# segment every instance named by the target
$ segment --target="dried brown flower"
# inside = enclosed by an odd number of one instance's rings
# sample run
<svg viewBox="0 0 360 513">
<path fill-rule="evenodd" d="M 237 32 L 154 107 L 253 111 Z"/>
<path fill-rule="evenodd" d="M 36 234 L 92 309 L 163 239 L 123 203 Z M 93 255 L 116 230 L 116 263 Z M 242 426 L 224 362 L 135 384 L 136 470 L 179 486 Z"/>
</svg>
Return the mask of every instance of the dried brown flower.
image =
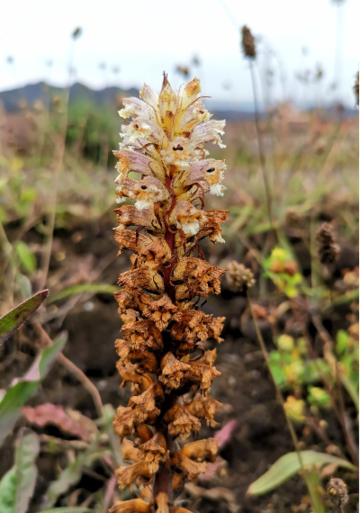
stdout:
<svg viewBox="0 0 360 513">
<path fill-rule="evenodd" d="M 118 479 L 118 483 L 121 490 L 127 487 L 131 488 L 131 486 L 135 481 L 137 485 L 138 484 L 148 481 L 151 477 L 151 472 L 150 472 L 148 463 L 144 461 L 139 461 L 129 466 L 119 467 L 116 472 Z"/>
<path fill-rule="evenodd" d="M 186 445 L 180 450 L 186 457 L 194 459 L 197 461 L 204 461 L 202 460 L 210 461 L 214 461 L 217 454 L 218 448 L 217 439 L 213 438 L 207 439 L 193 442 Z"/>
<path fill-rule="evenodd" d="M 188 410 L 183 406 L 177 403 L 168 411 L 164 417 L 164 421 L 168 423 L 168 430 L 171 435 L 175 437 L 179 436 L 183 440 L 190 436 L 191 432 L 195 432 L 200 430 L 201 424 L 199 420 L 196 416 L 190 414 Z"/>
<path fill-rule="evenodd" d="M 153 437 L 145 443 L 140 446 L 141 457 L 148 463 L 150 472 L 153 473 L 157 472 L 160 462 L 166 462 L 169 458 L 169 452 L 167 449 L 167 445 L 166 440 L 163 434 L 159 433 L 155 433 Z"/>
<path fill-rule="evenodd" d="M 124 461 L 139 461 L 142 455 L 139 449 L 135 447 L 134 442 L 126 438 L 124 438 L 121 445 L 121 448 Z"/>
<path fill-rule="evenodd" d="M 172 456 L 171 461 L 172 466 L 176 467 L 182 470 L 186 473 L 189 480 L 193 480 L 197 478 L 199 474 L 205 472 L 206 468 L 206 462 L 197 462 L 191 459 L 186 456 L 180 451 L 176 451 Z"/>
<path fill-rule="evenodd" d="M 171 389 L 175 389 L 180 387 L 185 378 L 187 371 L 189 371 L 190 367 L 189 365 L 182 362 L 176 358 L 173 353 L 168 352 L 163 358 L 161 362 L 162 375 L 159 377 L 159 381 L 164 384 L 167 388 Z"/>
<path fill-rule="evenodd" d="M 201 394 L 197 394 L 193 399 L 189 406 L 186 407 L 189 413 L 199 418 L 205 418 L 207 422 L 211 427 L 215 427 L 219 424 L 214 421 L 214 416 L 217 410 L 222 404 L 209 396 L 205 396 Z"/>
<path fill-rule="evenodd" d="M 221 140 L 225 122 L 212 120 L 201 99 L 199 82 L 196 78 L 175 93 L 165 75 L 160 96 L 145 84 L 140 94 L 141 99 L 125 97 L 120 116 L 129 120 L 122 127 L 120 149 L 113 154 L 117 157 L 116 200 L 119 204 L 126 200 L 132 200 L 134 205 L 123 205 L 116 209 L 115 239 L 119 246 L 119 253 L 129 250 L 132 268 L 119 277 L 118 284 L 121 288 L 115 295 L 123 325 L 121 337 L 114 343 L 120 359 L 116 365 L 124 386 L 130 384 L 132 395 L 127 406 L 119 406 L 114 419 L 114 427 L 122 441 L 124 458 L 135 463 L 118 468 L 119 487 L 124 488 L 137 484 L 142 499 L 115 503 L 111 512 L 147 512 L 167 513 L 184 509 L 173 508 L 174 490 L 181 491 L 186 477 L 193 479 L 206 469 L 206 461 L 212 461 L 217 451 L 216 443 L 211 439 L 189 444 L 179 451 L 174 442 L 176 437 L 184 440 L 200 430 L 202 417 L 210 426 L 215 426 L 214 416 L 220 404 L 208 395 L 212 381 L 220 374 L 214 366 L 216 350 L 204 352 L 203 346 L 210 337 L 219 343 L 224 319 L 205 314 L 197 308 L 198 297 L 207 298 L 210 293 L 220 294 L 220 280 L 225 271 L 206 262 L 198 244 L 207 236 L 212 243 L 223 243 L 220 226 L 227 220 L 228 212 L 204 209 L 205 193 L 222 196 L 225 190 L 223 182 L 226 166 L 224 161 L 209 158 L 205 145 L 211 143 L 224 147 Z M 139 180 L 132 179 L 132 172 L 138 173 Z M 203 355 L 192 354 L 200 348 Z"/>
</svg>

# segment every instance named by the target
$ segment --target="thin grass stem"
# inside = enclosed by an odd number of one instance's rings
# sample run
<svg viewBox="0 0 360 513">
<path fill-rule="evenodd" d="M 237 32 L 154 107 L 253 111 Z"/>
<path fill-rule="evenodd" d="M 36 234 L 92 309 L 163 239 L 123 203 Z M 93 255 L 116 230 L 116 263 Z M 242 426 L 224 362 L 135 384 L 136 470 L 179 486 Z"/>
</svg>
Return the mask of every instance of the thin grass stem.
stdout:
<svg viewBox="0 0 360 513">
<path fill-rule="evenodd" d="M 268 215 L 270 225 L 273 227 L 272 210 L 272 200 L 270 187 L 266 169 L 266 162 L 265 155 L 260 127 L 259 117 L 258 100 L 255 78 L 254 70 L 253 66 L 253 62 L 250 60 L 249 64 L 252 84 L 254 103 L 254 118 L 255 122 L 260 160 L 265 190 L 266 199 Z"/>
</svg>

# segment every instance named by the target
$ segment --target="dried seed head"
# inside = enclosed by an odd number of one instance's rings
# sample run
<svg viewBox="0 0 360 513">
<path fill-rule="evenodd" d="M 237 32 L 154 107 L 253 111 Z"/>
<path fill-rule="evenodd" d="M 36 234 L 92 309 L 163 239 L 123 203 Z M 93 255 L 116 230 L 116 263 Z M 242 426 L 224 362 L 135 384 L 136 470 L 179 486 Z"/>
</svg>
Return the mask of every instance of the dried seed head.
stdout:
<svg viewBox="0 0 360 513">
<path fill-rule="evenodd" d="M 329 499 L 333 505 L 339 507 L 344 506 L 348 503 L 349 499 L 346 483 L 342 479 L 338 478 L 331 478 L 327 485 L 327 495 Z"/>
<path fill-rule="evenodd" d="M 334 263 L 337 259 L 339 254 L 339 247 L 335 242 L 334 237 L 331 226 L 327 223 L 323 223 L 319 229 L 317 233 L 316 239 L 318 244 L 318 255 L 319 259 L 322 264 L 326 265 Z"/>
<path fill-rule="evenodd" d="M 290 207 L 286 209 L 285 224 L 291 227 L 298 227 L 302 221 L 302 217 L 300 213 L 299 213 L 297 209 Z"/>
<path fill-rule="evenodd" d="M 245 25 L 244 25 L 241 30 L 242 36 L 242 49 L 245 56 L 254 59 L 256 58 L 256 49 L 254 37 L 251 32 L 249 28 Z"/>
<path fill-rule="evenodd" d="M 250 288 L 255 284 L 255 280 L 252 271 L 244 266 L 243 264 L 240 264 L 235 261 L 233 261 L 228 264 L 226 277 L 229 288 L 234 292 L 241 292 Z"/>
<path fill-rule="evenodd" d="M 355 80 L 354 87 L 353 87 L 356 100 L 356 104 L 359 105 L 359 71 L 358 71 L 355 77 Z"/>
</svg>

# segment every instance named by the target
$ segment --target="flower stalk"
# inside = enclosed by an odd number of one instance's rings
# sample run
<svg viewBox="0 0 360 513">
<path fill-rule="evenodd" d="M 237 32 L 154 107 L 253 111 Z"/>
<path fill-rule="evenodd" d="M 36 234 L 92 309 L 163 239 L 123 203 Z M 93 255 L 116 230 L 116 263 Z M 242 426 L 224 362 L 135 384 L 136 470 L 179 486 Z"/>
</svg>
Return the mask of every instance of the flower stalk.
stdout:
<svg viewBox="0 0 360 513">
<path fill-rule="evenodd" d="M 159 97 L 147 84 L 140 93 L 140 98 L 124 98 L 120 116 L 127 120 L 122 128 L 120 149 L 114 153 L 118 159 L 116 185 L 117 203 L 130 199 L 134 202 L 115 209 L 118 225 L 115 229 L 115 238 L 122 250 L 131 250 L 131 269 L 120 276 L 118 283 L 121 288 L 115 295 L 123 323 L 122 338 L 116 341 L 116 349 L 120 359 L 117 364 L 123 387 L 130 383 L 132 394 L 127 407 L 118 407 L 113 426 L 122 441 L 124 458 L 133 463 L 116 470 L 120 489 L 138 486 L 141 498 L 118 502 L 110 509 L 111 513 L 129 512 L 186 513 L 186 509 L 177 507 L 175 502 L 187 479 L 192 480 L 206 470 L 206 461 L 214 461 L 217 450 L 216 439 L 196 441 L 180 447 L 175 439 L 184 440 L 201 429 L 201 419 L 205 419 L 208 425 L 215 426 L 214 416 L 220 404 L 208 395 L 212 380 L 220 374 L 214 366 L 216 350 L 205 350 L 207 339 L 219 341 L 224 319 L 205 314 L 198 307 L 199 300 L 220 292 L 220 279 L 225 271 L 206 262 L 198 243 L 207 237 L 214 243 L 224 242 L 221 236 L 221 225 L 227 218 L 228 212 L 204 209 L 206 193 L 223 196 L 225 188 L 222 183 L 226 166 L 223 160 L 210 159 L 204 145 L 211 143 L 224 147 L 221 140 L 225 122 L 212 120 L 201 99 L 199 81 L 195 79 L 175 93 L 165 75 Z M 130 179 L 130 172 L 138 173 L 139 179 Z"/>
</svg>

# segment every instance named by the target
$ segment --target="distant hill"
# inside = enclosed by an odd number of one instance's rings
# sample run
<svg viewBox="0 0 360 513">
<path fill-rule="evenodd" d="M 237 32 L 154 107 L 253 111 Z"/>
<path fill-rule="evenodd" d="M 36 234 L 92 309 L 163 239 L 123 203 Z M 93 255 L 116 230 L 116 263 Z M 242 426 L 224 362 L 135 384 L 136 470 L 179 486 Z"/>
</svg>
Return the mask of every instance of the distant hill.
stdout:
<svg viewBox="0 0 360 513">
<path fill-rule="evenodd" d="M 10 114 L 19 111 L 21 102 L 25 100 L 27 104 L 32 105 L 39 99 L 46 105 L 51 97 L 63 94 L 65 89 L 60 87 L 50 86 L 43 82 L 33 84 L 29 84 L 21 88 L 0 92 L 0 99 L 6 112 Z M 94 90 L 81 83 L 74 83 L 70 89 L 70 101 L 79 100 L 87 101 L 99 106 L 107 104 L 119 104 L 115 101 L 118 96 L 139 96 L 139 90 L 135 88 L 125 89 L 113 86 L 105 88 L 101 90 Z M 230 119 L 235 119 L 240 118 L 244 119 L 253 117 L 253 103 L 240 105 L 229 102 L 219 102 L 210 99 L 205 101 L 208 107 L 215 117 Z"/>
<path fill-rule="evenodd" d="M 61 96 L 64 92 L 64 88 L 46 85 L 45 81 L 33 84 L 29 84 L 24 87 L 7 91 L 0 92 L 0 99 L 6 112 L 11 113 L 18 111 L 20 102 L 24 100 L 30 105 L 33 105 L 36 100 L 40 100 L 47 105 L 49 98 L 57 95 Z M 115 99 L 118 95 L 127 96 L 138 96 L 139 92 L 136 88 L 126 89 L 122 89 L 118 87 L 110 87 L 100 90 L 94 90 L 80 83 L 74 83 L 70 89 L 70 102 L 77 100 L 82 100 L 87 101 L 99 106 L 110 103 L 115 103 Z"/>
<path fill-rule="evenodd" d="M 10 114 L 19 111 L 19 106 L 24 99 L 29 105 L 33 105 L 36 100 L 40 100 L 46 105 L 51 97 L 57 95 L 61 96 L 66 89 L 60 87 L 50 86 L 43 82 L 33 84 L 29 84 L 21 88 L 0 92 L 0 100 L 6 112 Z M 101 90 L 94 90 L 81 83 L 74 83 L 70 89 L 70 102 L 77 100 L 81 100 L 92 103 L 99 106 L 108 104 L 119 105 L 119 102 L 115 100 L 120 96 L 125 97 L 132 96 L 138 97 L 140 91 L 136 88 L 124 89 L 114 86 L 105 88 Z M 214 118 L 231 120 L 232 119 L 253 119 L 254 113 L 252 102 L 240 103 L 228 101 L 218 101 L 210 99 L 205 101 L 206 107 L 213 113 Z M 345 117 L 358 116 L 358 109 L 346 107 L 344 113 Z M 334 105 L 323 105 L 323 109 L 330 116 L 334 115 Z M 299 110 L 311 111 L 314 107 L 310 104 L 296 105 Z M 266 112 L 262 111 L 259 116 L 264 116 Z"/>
</svg>

